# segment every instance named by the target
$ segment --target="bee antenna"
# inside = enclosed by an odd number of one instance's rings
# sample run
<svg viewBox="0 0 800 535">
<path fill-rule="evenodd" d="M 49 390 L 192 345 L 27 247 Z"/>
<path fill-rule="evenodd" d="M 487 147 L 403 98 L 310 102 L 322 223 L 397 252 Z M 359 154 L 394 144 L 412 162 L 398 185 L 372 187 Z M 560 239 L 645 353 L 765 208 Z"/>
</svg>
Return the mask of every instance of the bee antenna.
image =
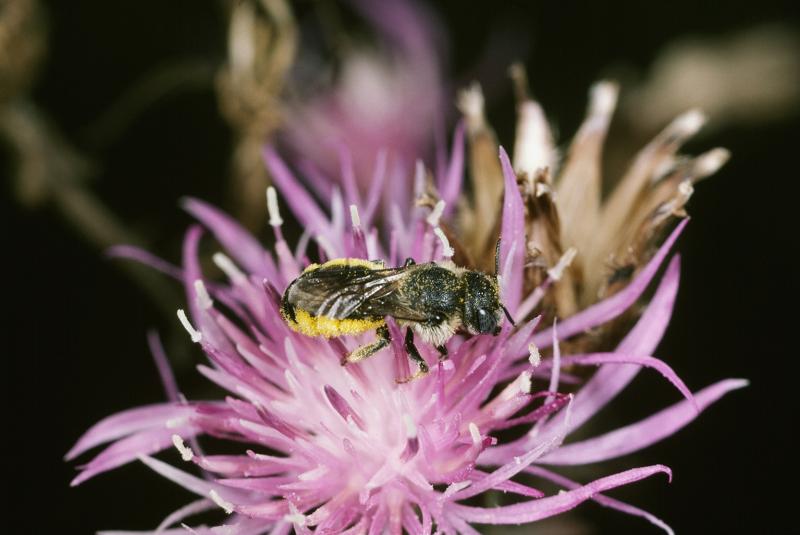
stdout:
<svg viewBox="0 0 800 535">
<path fill-rule="evenodd" d="M 500 260 L 499 258 L 500 254 L 501 238 L 498 238 L 495 248 L 495 276 L 499 276 L 499 266 Z"/>
<path fill-rule="evenodd" d="M 516 326 L 516 324 L 509 312 L 504 305 L 501 304 L 501 307 L 504 312 L 506 317 L 508 320 L 512 325 L 512 326 Z"/>
</svg>

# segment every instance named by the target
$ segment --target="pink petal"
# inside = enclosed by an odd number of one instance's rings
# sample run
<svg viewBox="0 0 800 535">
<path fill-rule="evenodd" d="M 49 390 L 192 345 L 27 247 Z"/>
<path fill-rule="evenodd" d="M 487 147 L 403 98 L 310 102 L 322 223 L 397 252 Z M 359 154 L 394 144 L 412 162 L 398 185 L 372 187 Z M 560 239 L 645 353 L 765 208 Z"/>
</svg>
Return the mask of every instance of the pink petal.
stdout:
<svg viewBox="0 0 800 535">
<path fill-rule="evenodd" d="M 559 325 L 560 339 L 565 339 L 588 330 L 604 323 L 618 316 L 632 305 L 643 293 L 655 275 L 670 249 L 688 222 L 688 219 L 683 219 L 665 241 L 654 256 L 629 285 L 619 292 L 562 321 Z M 532 341 L 541 348 L 550 346 L 552 331 L 548 329 L 535 334 Z"/>
<path fill-rule="evenodd" d="M 523 416 L 499 421 L 499 422 L 492 424 L 492 429 L 497 430 L 505 429 L 523 424 L 536 422 L 558 411 L 566 405 L 571 399 L 569 395 L 561 394 L 560 393 L 552 394 L 549 392 L 541 392 L 531 397 L 546 397 L 554 396 L 553 401 L 546 402 L 540 407 Z"/>
<path fill-rule="evenodd" d="M 360 195 L 357 183 L 352 154 L 346 144 L 338 144 L 337 149 L 339 158 L 341 178 L 345 196 L 346 203 L 349 205 L 354 204 L 357 206 L 362 206 Z"/>
<path fill-rule="evenodd" d="M 223 485 L 205 480 L 199 478 L 152 457 L 141 455 L 138 459 L 161 476 L 198 495 L 204 497 L 208 497 L 211 490 L 216 491 L 223 499 L 237 503 L 241 501 L 253 501 L 247 498 L 247 494 L 235 489 L 231 489 Z"/>
<path fill-rule="evenodd" d="M 183 244 L 182 258 L 184 273 L 184 288 L 186 295 L 188 308 L 197 328 L 203 333 L 203 344 L 209 343 L 230 352 L 235 350 L 232 345 L 213 319 L 210 312 L 201 308 L 198 303 L 194 284 L 196 280 L 203 280 L 200 264 L 198 249 L 203 230 L 199 225 L 193 225 L 187 230 Z"/>
<path fill-rule="evenodd" d="M 273 147 L 267 145 L 262 152 L 265 163 L 271 174 L 275 185 L 299 222 L 311 232 L 316 233 L 325 231 L 329 226 L 329 221 L 317 204 L 295 178 L 284 162 L 278 155 Z"/>
<path fill-rule="evenodd" d="M 654 369 L 675 386 L 690 403 L 695 404 L 695 401 L 691 392 L 685 384 L 671 368 L 663 361 L 654 357 L 648 356 L 639 356 L 616 353 L 594 353 L 583 355 L 571 355 L 562 359 L 562 366 L 569 365 L 581 365 L 630 364 Z M 549 365 L 549 362 L 543 365 Z M 699 407 L 697 409 L 699 413 Z"/>
<path fill-rule="evenodd" d="M 624 455 L 631 452 L 640 450 L 671 435 L 695 419 L 700 413 L 690 401 L 682 401 L 640 421 L 594 438 L 563 446 L 543 457 L 540 461 L 545 464 L 564 465 L 574 465 L 598 462 Z M 698 392 L 694 397 L 700 410 L 703 410 L 729 392 L 747 386 L 748 381 L 740 379 L 727 379 L 714 384 Z"/>
<path fill-rule="evenodd" d="M 289 514 L 289 508 L 288 501 L 283 500 L 271 501 L 258 503 L 251 505 L 242 505 L 237 507 L 237 511 L 244 515 L 257 519 L 266 520 L 275 520 L 282 519 L 285 515 Z"/>
<path fill-rule="evenodd" d="M 281 486 L 296 480 L 296 476 L 272 477 L 252 477 L 248 476 L 249 477 L 239 478 L 218 479 L 217 482 L 228 487 L 245 490 L 250 490 L 269 493 L 276 495 L 280 494 Z"/>
<path fill-rule="evenodd" d="M 366 428 L 364 422 L 360 416 L 351 406 L 344 397 L 330 385 L 325 385 L 323 389 L 326 397 L 331 405 L 342 418 L 346 422 L 348 418 L 352 418 L 354 422 L 360 429 L 365 430 Z"/>
<path fill-rule="evenodd" d="M 158 333 L 154 330 L 149 330 L 147 336 L 148 346 L 153 357 L 168 400 L 174 403 L 179 402 L 180 397 L 180 393 L 167 356 L 165 352 Z"/>
<path fill-rule="evenodd" d="M 183 208 L 208 228 L 231 256 L 247 271 L 258 276 L 271 278 L 274 273 L 267 269 L 267 254 L 259 242 L 251 234 L 232 218 L 209 204 L 197 199 L 189 198 L 183 201 Z"/>
<path fill-rule="evenodd" d="M 636 324 L 615 350 L 619 352 L 648 355 L 652 353 L 663 335 L 671 316 L 678 289 L 680 268 L 679 257 L 676 256 L 670 263 L 652 299 Z M 601 409 L 623 389 L 627 386 L 640 370 L 639 366 L 627 365 L 615 366 L 602 366 L 576 394 L 572 414 L 571 429 L 576 429 L 597 413 Z M 562 416 L 558 415 L 546 425 L 557 425 Z M 562 329 L 565 322 L 560 325 Z"/>
<path fill-rule="evenodd" d="M 182 270 L 178 267 L 166 261 L 139 247 L 131 245 L 116 245 L 107 249 L 106 253 L 109 257 L 126 259 L 135 261 L 152 268 L 167 275 L 176 279 L 182 279 Z"/>
<path fill-rule="evenodd" d="M 423 527 L 416 513 L 408 503 L 406 502 L 403 507 L 403 527 L 409 535 L 423 535 Z"/>
<path fill-rule="evenodd" d="M 498 490 L 505 493 L 510 492 L 529 497 L 538 498 L 544 497 L 545 493 L 540 490 L 510 480 L 506 480 L 494 486 L 493 489 Z M 476 469 L 471 472 L 470 477 L 475 481 L 479 481 L 490 474 Z"/>
<path fill-rule="evenodd" d="M 552 496 L 511 505 L 491 508 L 474 507 L 457 504 L 451 504 L 446 508 L 465 521 L 486 524 L 519 524 L 533 522 L 562 513 L 571 509 L 601 492 L 638 481 L 658 473 L 666 473 L 671 479 L 671 471 L 665 466 L 659 465 L 637 468 L 598 479 L 581 487 Z"/>
<path fill-rule="evenodd" d="M 205 498 L 203 499 L 196 500 L 176 510 L 165 518 L 156 529 L 156 533 L 162 533 L 171 526 L 180 522 L 189 517 L 218 507 L 214 502 L 209 499 Z"/>
<path fill-rule="evenodd" d="M 387 154 L 386 150 L 380 150 L 376 157 L 375 168 L 363 212 L 362 217 L 364 228 L 370 228 L 383 191 L 383 187 L 387 176 Z"/>
<path fill-rule="evenodd" d="M 370 535 L 378 535 L 384 533 L 384 529 L 387 523 L 389 515 L 388 512 L 388 507 L 382 502 L 372 518 L 368 533 Z"/>
<path fill-rule="evenodd" d="M 307 183 L 308 187 L 307 189 L 315 195 L 317 199 L 321 201 L 329 198 L 333 195 L 334 182 L 330 177 L 326 176 L 324 172 L 318 167 L 314 161 L 305 158 L 297 160 L 297 167 Z"/>
<path fill-rule="evenodd" d="M 297 461 L 290 458 L 280 457 L 270 457 L 263 455 L 257 459 L 242 455 L 204 455 L 195 457 L 195 462 L 206 471 L 229 477 L 262 476 L 282 474 L 295 465 Z"/>
<path fill-rule="evenodd" d="M 172 437 L 175 433 L 185 439 L 193 437 L 200 431 L 196 428 L 191 426 L 184 426 L 172 428 L 162 427 L 148 430 L 137 433 L 115 442 L 100 453 L 85 466 L 79 475 L 71 481 L 70 486 L 76 486 L 100 473 L 113 469 L 128 463 L 143 455 L 153 454 L 172 446 Z"/>
<path fill-rule="evenodd" d="M 616 352 L 633 354 L 650 355 L 654 353 L 664 334 L 672 316 L 680 278 L 680 255 L 675 255 L 668 265 L 654 295 L 642 314 L 639 320 L 618 345 L 615 349 Z"/>
<path fill-rule="evenodd" d="M 78 441 L 65 456 L 65 460 L 71 460 L 86 451 L 100 444 L 121 438 L 145 429 L 156 427 L 163 427 L 167 421 L 189 418 L 194 412 L 194 407 L 183 404 L 165 403 L 145 406 L 127 410 L 105 418 L 90 428 Z"/>
<path fill-rule="evenodd" d="M 453 494 L 450 499 L 457 501 L 469 498 L 495 487 L 499 484 L 510 479 L 538 459 L 560 445 L 564 438 L 567 430 L 566 423 L 555 432 L 537 437 L 537 445 L 525 454 L 510 461 L 482 479 L 474 481 L 470 486 Z M 565 411 L 568 423 L 569 405 Z M 479 462 L 486 462 L 481 459 Z"/>
<path fill-rule="evenodd" d="M 601 494 L 593 496 L 592 500 L 605 507 L 611 508 L 630 515 L 644 518 L 654 525 L 662 529 L 669 535 L 674 535 L 673 530 L 664 522 L 650 513 L 636 507 Z M 548 479 L 568 489 L 574 489 L 580 487 L 580 484 L 558 474 L 537 466 L 529 466 L 526 472 L 532 474 Z"/>
<path fill-rule="evenodd" d="M 456 529 L 458 534 L 467 535 L 481 535 L 480 532 L 475 529 L 466 522 L 459 517 L 455 515 L 450 515 L 448 519 Z"/>
<path fill-rule="evenodd" d="M 500 157 L 504 178 L 504 189 L 503 212 L 501 230 L 500 263 L 503 302 L 508 309 L 512 311 L 516 310 L 521 298 L 523 264 L 526 248 L 524 217 L 524 207 L 517 183 L 517 179 L 505 150 L 501 146 L 500 151 Z"/>
<path fill-rule="evenodd" d="M 461 189 L 464 172 L 464 139 L 465 131 L 463 120 L 458 123 L 455 130 L 451 156 L 446 175 L 440 178 L 439 191 L 441 199 L 445 201 L 445 215 L 450 214 L 455 207 L 458 196 Z"/>
</svg>

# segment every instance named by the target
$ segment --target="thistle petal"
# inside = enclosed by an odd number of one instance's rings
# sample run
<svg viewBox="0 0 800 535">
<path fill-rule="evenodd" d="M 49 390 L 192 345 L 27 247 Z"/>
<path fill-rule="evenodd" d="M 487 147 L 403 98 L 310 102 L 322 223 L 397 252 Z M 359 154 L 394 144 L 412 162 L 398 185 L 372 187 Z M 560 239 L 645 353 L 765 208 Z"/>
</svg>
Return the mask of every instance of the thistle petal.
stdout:
<svg viewBox="0 0 800 535">
<path fill-rule="evenodd" d="M 563 446 L 543 457 L 542 464 L 562 465 L 585 464 L 607 460 L 640 450 L 671 435 L 695 419 L 699 413 L 731 391 L 748 386 L 748 381 L 740 379 L 727 379 L 705 388 L 694 395 L 699 410 L 688 400 L 677 403 L 640 421 L 591 439 Z"/>
<path fill-rule="evenodd" d="M 609 298 L 589 307 L 573 316 L 562 321 L 559 326 L 560 338 L 564 339 L 602 324 L 620 315 L 640 297 L 654 277 L 663 261 L 685 226 L 689 220 L 684 220 L 676 228 L 654 256 L 629 285 L 623 290 Z M 539 347 L 549 347 L 553 333 L 549 329 L 537 333 L 531 341 Z M 672 268 L 673 277 L 678 277 L 677 265 Z"/>
<path fill-rule="evenodd" d="M 500 260 L 500 273 L 502 281 L 501 293 L 503 302 L 510 311 L 515 311 L 520 301 L 522 282 L 522 270 L 526 247 L 525 236 L 524 209 L 515 174 L 508 157 L 501 146 L 500 151 L 500 157 L 504 178 L 504 188 L 503 213 L 501 229 Z"/>
<path fill-rule="evenodd" d="M 633 516 L 638 516 L 644 518 L 654 525 L 662 529 L 669 535 L 674 535 L 673 530 L 665 523 L 650 513 L 628 504 L 601 494 L 598 494 L 592 497 L 592 500 L 603 506 L 617 510 Z M 544 478 L 554 482 L 568 489 L 575 489 L 580 487 L 580 484 L 560 475 L 538 466 L 531 466 L 526 469 L 527 473 L 533 474 Z"/>
<path fill-rule="evenodd" d="M 661 464 L 645 467 L 632 469 L 599 479 L 575 489 L 564 492 L 557 495 L 512 505 L 490 508 L 484 508 L 452 504 L 449 508 L 453 513 L 466 521 L 484 524 L 518 524 L 537 521 L 566 511 L 604 491 L 641 480 L 659 473 L 666 473 L 671 479 L 671 473 L 669 469 Z"/>
<path fill-rule="evenodd" d="M 71 460 L 94 447 L 145 430 L 160 426 L 164 426 L 166 422 L 172 421 L 176 422 L 185 421 L 194 414 L 195 408 L 186 404 L 170 403 L 164 403 L 145 406 L 127 410 L 105 418 L 87 430 L 65 456 L 65 460 Z"/>
<path fill-rule="evenodd" d="M 266 262 L 267 254 L 255 238 L 232 218 L 206 203 L 196 199 L 189 198 L 183 201 L 183 208 L 209 228 L 219 242 L 233 255 L 234 259 L 251 272 L 260 277 L 269 277 Z"/>
</svg>

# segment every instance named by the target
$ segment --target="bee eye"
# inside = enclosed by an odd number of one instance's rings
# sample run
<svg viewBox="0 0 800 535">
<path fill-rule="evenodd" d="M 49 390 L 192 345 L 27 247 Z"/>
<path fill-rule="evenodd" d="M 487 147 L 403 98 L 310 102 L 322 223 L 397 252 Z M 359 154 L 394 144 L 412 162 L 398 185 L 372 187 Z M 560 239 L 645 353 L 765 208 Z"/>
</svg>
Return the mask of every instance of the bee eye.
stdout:
<svg viewBox="0 0 800 535">
<path fill-rule="evenodd" d="M 478 308 L 476 316 L 476 320 L 475 322 L 478 328 L 478 331 L 482 333 L 488 333 L 493 332 L 496 326 L 496 321 L 492 314 L 491 314 L 484 308 Z"/>
</svg>

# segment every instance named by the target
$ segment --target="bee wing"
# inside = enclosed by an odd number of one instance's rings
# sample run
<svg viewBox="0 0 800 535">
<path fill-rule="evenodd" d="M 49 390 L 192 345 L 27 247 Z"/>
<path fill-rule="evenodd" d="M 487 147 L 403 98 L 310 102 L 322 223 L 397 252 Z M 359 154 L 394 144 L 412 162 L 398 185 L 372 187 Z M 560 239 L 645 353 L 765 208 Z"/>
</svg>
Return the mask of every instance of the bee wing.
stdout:
<svg viewBox="0 0 800 535">
<path fill-rule="evenodd" d="M 399 320 L 404 320 L 410 322 L 423 322 L 429 320 L 428 316 L 420 311 L 414 303 L 408 302 L 398 291 L 393 291 L 377 298 L 373 298 L 372 310 L 377 314 L 383 316 L 391 316 Z"/>
<path fill-rule="evenodd" d="M 303 307 L 316 316 L 323 316 L 335 319 L 346 319 L 359 314 L 375 316 L 382 316 L 387 314 L 382 311 L 380 304 L 383 299 L 395 293 L 404 274 L 404 268 L 392 268 L 377 270 L 365 270 L 359 273 L 348 266 L 340 266 L 310 272 L 300 279 L 293 290 L 303 304 Z"/>
</svg>

